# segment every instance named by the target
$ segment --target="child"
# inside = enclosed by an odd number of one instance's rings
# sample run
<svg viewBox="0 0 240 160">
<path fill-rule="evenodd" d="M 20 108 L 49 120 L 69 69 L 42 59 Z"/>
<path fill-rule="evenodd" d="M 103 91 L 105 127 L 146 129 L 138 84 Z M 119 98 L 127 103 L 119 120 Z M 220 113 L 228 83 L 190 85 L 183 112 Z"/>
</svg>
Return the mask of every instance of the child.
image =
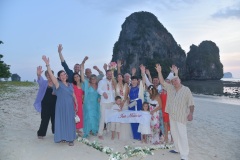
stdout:
<svg viewBox="0 0 240 160">
<path fill-rule="evenodd" d="M 112 138 L 111 138 L 113 141 L 115 134 L 116 131 L 118 135 L 118 139 L 119 139 L 120 127 L 120 123 L 115 122 L 111 122 L 111 123 Z M 120 105 L 122 101 L 121 97 L 120 96 L 116 96 L 115 99 L 115 103 L 112 107 L 111 109 L 115 111 L 121 111 L 121 109 Z"/>
<path fill-rule="evenodd" d="M 139 124 L 138 131 L 139 132 L 141 133 L 141 137 L 142 143 L 147 143 L 147 136 L 152 133 L 151 132 L 150 123 L 149 125 Z M 149 104 L 146 102 L 144 102 L 142 106 L 142 111 L 147 112 L 150 114 L 149 108 Z"/>
</svg>

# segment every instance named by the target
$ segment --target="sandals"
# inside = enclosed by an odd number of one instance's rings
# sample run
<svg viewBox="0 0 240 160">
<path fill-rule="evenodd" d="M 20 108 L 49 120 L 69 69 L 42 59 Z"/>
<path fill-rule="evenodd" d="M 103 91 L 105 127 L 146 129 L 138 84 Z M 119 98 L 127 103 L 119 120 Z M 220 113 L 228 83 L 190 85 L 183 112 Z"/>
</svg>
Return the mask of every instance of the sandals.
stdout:
<svg viewBox="0 0 240 160">
<path fill-rule="evenodd" d="M 81 131 L 77 131 L 77 134 L 79 137 L 83 137 L 83 132 Z"/>
<path fill-rule="evenodd" d="M 74 146 L 74 142 L 73 141 L 69 142 L 68 146 L 69 145 L 70 146 Z"/>
</svg>

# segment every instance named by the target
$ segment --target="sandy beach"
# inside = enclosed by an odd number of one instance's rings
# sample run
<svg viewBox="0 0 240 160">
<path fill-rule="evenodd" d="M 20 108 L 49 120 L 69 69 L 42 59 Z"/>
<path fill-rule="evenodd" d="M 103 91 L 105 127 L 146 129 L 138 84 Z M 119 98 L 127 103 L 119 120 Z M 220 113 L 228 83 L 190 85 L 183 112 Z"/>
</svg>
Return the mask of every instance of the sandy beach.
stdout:
<svg viewBox="0 0 240 160">
<path fill-rule="evenodd" d="M 0 96 L 0 160 L 48 160 L 52 159 L 65 160 L 78 160 L 82 159 L 91 160 L 105 160 L 110 159 L 108 155 L 80 142 L 76 141 L 74 147 L 69 147 L 66 143 L 53 143 L 53 135 L 49 129 L 46 136 L 43 140 L 37 138 L 37 133 L 40 123 L 40 113 L 36 112 L 33 105 L 38 88 L 37 83 L 35 86 L 29 87 L 18 87 L 16 92 L 12 93 L 4 94 Z M 240 154 L 239 150 L 240 146 L 240 100 L 218 97 L 198 95 L 194 95 L 195 105 L 194 120 L 188 123 L 188 134 L 190 150 L 189 160 L 240 160 Z M 98 140 L 103 146 L 107 146 L 111 148 L 115 151 L 124 152 L 124 146 L 127 145 L 135 147 L 145 147 L 141 142 L 133 140 L 125 142 L 117 140 L 111 140 L 109 132 L 104 135 L 104 140 L 99 141 L 95 135 L 89 138 L 90 141 Z M 148 155 L 144 157 L 133 157 L 128 159 L 135 160 L 143 159 L 162 160 L 180 160 L 180 155 L 169 153 L 169 149 L 158 149 L 160 150 L 153 151 L 155 155 Z"/>
</svg>

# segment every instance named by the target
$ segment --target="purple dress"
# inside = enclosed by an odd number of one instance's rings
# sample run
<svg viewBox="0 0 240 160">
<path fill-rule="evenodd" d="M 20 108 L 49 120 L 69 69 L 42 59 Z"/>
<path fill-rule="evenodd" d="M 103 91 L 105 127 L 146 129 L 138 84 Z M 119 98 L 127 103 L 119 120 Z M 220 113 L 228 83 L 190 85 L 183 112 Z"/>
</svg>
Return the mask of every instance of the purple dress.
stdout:
<svg viewBox="0 0 240 160">
<path fill-rule="evenodd" d="M 67 86 L 60 81 L 58 81 L 59 83 L 59 87 L 57 90 L 54 86 L 54 92 L 56 93 L 57 97 L 55 115 L 55 130 L 54 139 L 55 143 L 57 143 L 63 140 L 70 142 L 74 141 L 76 138 L 76 126 L 74 117 L 75 117 L 74 105 L 73 92 L 73 88 L 72 84 L 68 83 L 68 86 Z"/>
</svg>

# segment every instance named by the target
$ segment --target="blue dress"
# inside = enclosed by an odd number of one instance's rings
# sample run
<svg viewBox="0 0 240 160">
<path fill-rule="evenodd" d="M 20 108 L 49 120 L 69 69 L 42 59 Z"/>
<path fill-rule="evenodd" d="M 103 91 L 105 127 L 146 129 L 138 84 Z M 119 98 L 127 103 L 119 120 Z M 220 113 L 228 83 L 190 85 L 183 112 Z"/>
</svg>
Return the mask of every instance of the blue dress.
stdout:
<svg viewBox="0 0 240 160">
<path fill-rule="evenodd" d="M 134 139 L 141 140 L 141 133 L 138 132 L 138 129 L 139 123 L 131 123 L 131 125 L 133 136 Z M 137 85 L 136 87 L 131 87 L 129 94 L 130 100 L 130 102 L 135 99 L 138 98 L 139 89 Z M 140 99 L 138 100 L 137 101 L 137 108 L 138 112 L 140 110 L 142 110 L 142 100 Z M 129 108 L 129 110 L 135 110 L 135 107 L 131 107 L 133 108 Z"/>
<path fill-rule="evenodd" d="M 100 104 L 98 100 L 100 97 L 100 96 L 96 90 L 90 85 L 89 84 L 88 80 L 85 80 L 82 87 L 84 91 L 84 103 L 83 107 L 84 123 L 84 127 L 83 129 L 85 138 L 89 136 L 90 130 L 95 136 L 97 133 L 99 128 L 100 112 Z"/>
<path fill-rule="evenodd" d="M 73 92 L 73 85 L 68 83 L 68 86 L 67 86 L 60 81 L 58 81 L 59 83 L 59 88 L 56 89 L 55 85 L 54 88 L 54 92 L 57 96 L 56 106 L 55 115 L 55 130 L 54 139 L 55 143 L 57 143 L 63 140 L 70 142 L 74 141 L 76 138 L 76 128 L 75 121 L 74 117 L 75 117 L 74 105 Z"/>
</svg>

